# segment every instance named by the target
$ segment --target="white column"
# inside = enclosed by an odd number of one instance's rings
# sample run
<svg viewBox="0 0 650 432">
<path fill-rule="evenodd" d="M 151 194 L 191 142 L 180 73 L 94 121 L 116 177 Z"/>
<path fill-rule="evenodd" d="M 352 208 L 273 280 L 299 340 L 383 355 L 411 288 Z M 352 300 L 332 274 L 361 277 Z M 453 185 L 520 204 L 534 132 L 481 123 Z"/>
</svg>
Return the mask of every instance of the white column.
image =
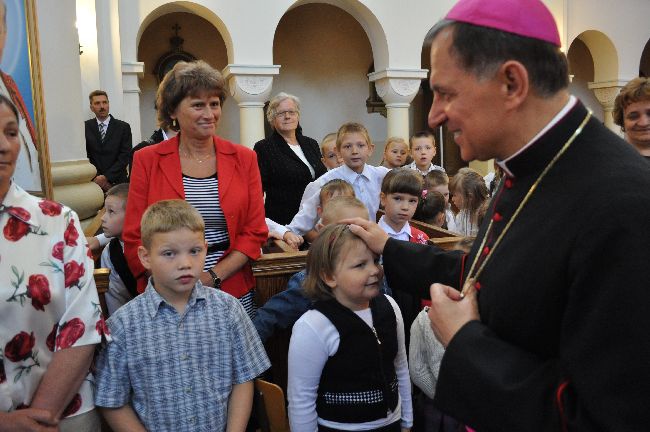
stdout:
<svg viewBox="0 0 650 432">
<path fill-rule="evenodd" d="M 387 137 L 400 136 L 408 142 L 410 136 L 409 123 L 409 108 L 411 102 L 418 92 L 421 80 L 426 78 L 428 71 L 421 69 L 385 69 L 385 70 L 368 74 L 369 81 L 375 82 L 377 93 L 385 103 L 387 110 Z"/>
<path fill-rule="evenodd" d="M 269 98 L 272 87 L 273 76 L 279 73 L 280 65 L 240 65 L 230 64 L 223 70 L 223 74 L 228 83 L 230 94 L 237 102 L 240 109 L 240 144 L 251 147 L 258 141 L 264 138 L 264 104 Z"/>
<path fill-rule="evenodd" d="M 95 4 L 96 12 L 97 42 L 98 48 L 99 80 L 101 89 L 107 92 L 109 98 L 111 114 L 118 118 L 122 118 L 123 114 L 123 100 L 122 67 L 120 40 L 118 0 L 96 0 Z"/>
<path fill-rule="evenodd" d="M 124 103 L 122 117 L 121 119 L 130 124 L 132 135 L 132 141 L 133 145 L 137 145 L 141 140 L 141 132 L 140 109 L 139 103 L 140 101 L 140 91 L 138 79 L 143 76 L 144 66 L 144 62 L 122 62 L 123 86 L 123 99 Z M 151 125 L 152 131 L 155 125 Z"/>
<path fill-rule="evenodd" d="M 614 123 L 613 116 L 614 102 L 616 97 L 619 93 L 621 88 L 625 85 L 626 81 L 616 80 L 610 81 L 592 82 L 587 85 L 594 93 L 599 102 L 603 106 L 604 112 L 604 123 L 606 127 L 621 136 L 623 136 L 620 126 L 619 126 Z"/>
</svg>

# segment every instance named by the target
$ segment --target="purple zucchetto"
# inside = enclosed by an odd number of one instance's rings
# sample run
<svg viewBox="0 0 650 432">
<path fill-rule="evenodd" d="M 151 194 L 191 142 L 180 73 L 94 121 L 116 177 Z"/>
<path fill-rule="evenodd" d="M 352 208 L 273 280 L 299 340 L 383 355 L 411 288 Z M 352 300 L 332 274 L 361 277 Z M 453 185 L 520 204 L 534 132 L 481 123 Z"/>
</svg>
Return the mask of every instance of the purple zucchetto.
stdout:
<svg viewBox="0 0 650 432">
<path fill-rule="evenodd" d="M 554 18 L 549 10 L 541 0 L 460 0 L 449 12 L 445 18 L 451 20 L 494 29 L 548 42 L 559 47 L 561 46 L 559 34 Z"/>
</svg>

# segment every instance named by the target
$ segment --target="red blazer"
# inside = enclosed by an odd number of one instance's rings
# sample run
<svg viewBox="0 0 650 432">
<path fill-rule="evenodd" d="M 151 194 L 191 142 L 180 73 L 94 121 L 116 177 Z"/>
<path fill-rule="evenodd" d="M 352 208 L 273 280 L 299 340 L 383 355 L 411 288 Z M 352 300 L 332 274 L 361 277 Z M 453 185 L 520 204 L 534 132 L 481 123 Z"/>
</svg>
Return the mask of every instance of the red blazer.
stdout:
<svg viewBox="0 0 650 432">
<path fill-rule="evenodd" d="M 230 242 L 230 248 L 224 252 L 224 256 L 234 249 L 243 253 L 255 261 L 261 254 L 261 246 L 266 240 L 268 232 L 265 219 L 261 181 L 256 155 L 253 150 L 214 136 L 218 169 L 219 193 L 220 204 L 225 215 Z M 144 212 L 149 205 L 163 199 L 185 199 L 178 146 L 178 136 L 168 140 L 142 149 L 134 154 L 123 232 L 124 248 L 125 256 L 131 270 L 138 281 L 138 289 L 141 293 L 146 286 L 145 270 L 142 266 L 137 255 L 137 249 L 141 244 L 140 220 Z M 234 274 L 222 283 L 222 289 L 238 298 L 250 291 L 255 285 L 250 265 L 246 264 L 239 272 Z"/>
</svg>

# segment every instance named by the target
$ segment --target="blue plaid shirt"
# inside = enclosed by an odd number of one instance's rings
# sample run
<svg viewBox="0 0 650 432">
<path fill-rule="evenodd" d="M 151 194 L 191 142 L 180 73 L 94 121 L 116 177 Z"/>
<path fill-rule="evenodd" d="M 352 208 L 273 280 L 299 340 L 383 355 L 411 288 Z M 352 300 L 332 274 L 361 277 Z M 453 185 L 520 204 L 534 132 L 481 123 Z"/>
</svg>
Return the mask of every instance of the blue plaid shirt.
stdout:
<svg viewBox="0 0 650 432">
<path fill-rule="evenodd" d="M 156 431 L 222 431 L 226 429 L 228 401 L 233 385 L 252 380 L 268 368 L 270 363 L 254 327 L 238 300 L 224 292 L 204 287 L 198 281 L 182 316 L 157 293 L 150 282 L 145 292 L 116 311 L 107 322 L 113 338 L 97 359 L 95 405 L 102 407 L 118 408 L 130 403 L 147 430 Z"/>
</svg>

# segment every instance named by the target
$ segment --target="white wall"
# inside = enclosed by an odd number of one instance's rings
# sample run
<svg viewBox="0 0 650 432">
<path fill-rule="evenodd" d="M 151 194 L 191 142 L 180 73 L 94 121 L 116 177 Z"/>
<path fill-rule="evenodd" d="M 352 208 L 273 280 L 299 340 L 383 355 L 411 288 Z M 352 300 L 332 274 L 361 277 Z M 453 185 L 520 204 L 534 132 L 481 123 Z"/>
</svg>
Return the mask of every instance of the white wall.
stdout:
<svg viewBox="0 0 650 432">
<path fill-rule="evenodd" d="M 42 74 L 43 93 L 50 157 L 51 161 L 77 160 L 86 158 L 84 130 L 83 121 L 85 120 L 79 107 L 82 99 L 80 62 L 78 47 L 78 35 L 75 27 L 76 11 L 74 2 L 70 1 L 57 2 L 56 8 L 49 0 L 36 0 L 36 9 L 38 20 Z"/>
</svg>

